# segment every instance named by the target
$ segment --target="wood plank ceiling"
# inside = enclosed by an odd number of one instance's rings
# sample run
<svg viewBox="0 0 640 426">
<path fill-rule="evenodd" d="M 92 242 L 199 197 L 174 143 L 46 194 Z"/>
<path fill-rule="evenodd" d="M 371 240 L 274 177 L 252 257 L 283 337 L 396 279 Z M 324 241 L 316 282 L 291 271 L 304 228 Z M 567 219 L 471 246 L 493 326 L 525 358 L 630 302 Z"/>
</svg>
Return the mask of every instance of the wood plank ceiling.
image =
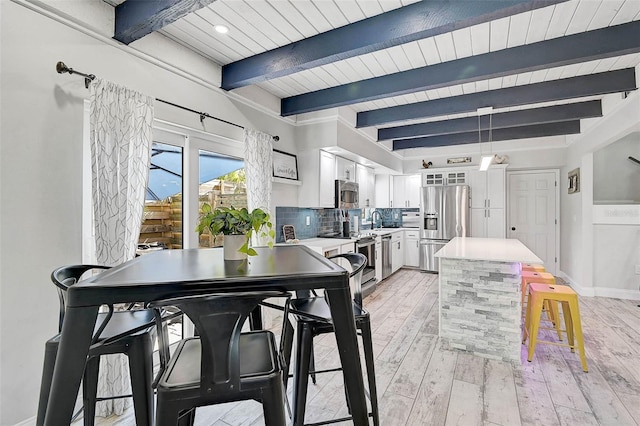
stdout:
<svg viewBox="0 0 640 426">
<path fill-rule="evenodd" d="M 223 85 L 228 89 L 254 84 L 282 99 L 282 114 L 287 115 L 347 105 L 358 113 L 357 127 L 378 128 L 378 139 L 394 150 L 422 147 L 453 145 L 477 141 L 478 108 L 493 106 L 493 137 L 514 138 L 579 133 L 579 119 L 602 115 L 599 101 L 604 94 L 634 90 L 637 86 L 634 68 L 640 63 L 640 0 L 500 1 L 416 2 L 412 0 L 227 0 L 208 1 L 163 0 L 169 10 L 152 16 L 153 24 L 138 24 L 158 31 L 182 45 L 223 66 Z M 131 20 L 126 5 L 135 1 L 107 0 L 116 7 L 116 31 L 120 14 Z M 230 29 L 226 35 L 215 32 L 214 25 L 224 25 Z M 470 121 L 475 121 L 475 137 L 469 136 Z M 486 130 L 489 121 L 479 124 Z M 418 127 L 415 123 L 434 123 Z"/>
</svg>

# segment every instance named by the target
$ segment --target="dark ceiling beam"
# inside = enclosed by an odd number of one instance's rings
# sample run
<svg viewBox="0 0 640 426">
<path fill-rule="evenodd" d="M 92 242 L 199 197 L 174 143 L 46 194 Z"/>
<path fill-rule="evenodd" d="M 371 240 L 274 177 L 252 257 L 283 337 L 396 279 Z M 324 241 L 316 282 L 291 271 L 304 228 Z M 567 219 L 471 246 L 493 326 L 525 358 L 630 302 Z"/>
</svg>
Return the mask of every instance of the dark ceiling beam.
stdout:
<svg viewBox="0 0 640 426">
<path fill-rule="evenodd" d="M 128 0 L 115 7 L 115 33 L 113 38 L 127 45 L 154 31 L 156 31 L 194 11 L 211 4 L 214 0 Z"/>
<path fill-rule="evenodd" d="M 555 106 L 528 109 L 494 114 L 431 122 L 379 129 L 378 134 L 378 141 L 383 140 L 407 138 L 413 138 L 419 136 L 432 136 L 477 131 L 479 126 L 483 130 L 488 130 L 490 124 L 492 129 L 498 129 L 514 127 L 559 122 L 585 118 L 602 117 L 602 108 L 600 100 L 589 101 Z"/>
<path fill-rule="evenodd" d="M 534 1 L 527 0 L 485 0 L 481 1 L 421 1 L 289 44 L 224 66 L 222 70 L 222 89 L 229 90 L 258 83 L 349 58 L 482 23 L 561 2 L 567 0 Z"/>
<path fill-rule="evenodd" d="M 288 116 L 412 93 L 532 71 L 640 52 L 640 21 L 633 22 L 520 46 L 386 75 L 281 99 L 281 116 Z"/>
<path fill-rule="evenodd" d="M 463 95 L 361 112 L 357 113 L 356 127 L 360 128 L 370 126 L 381 125 L 393 122 L 469 112 L 473 112 L 484 107 L 502 108 L 543 102 L 547 102 L 635 90 L 637 87 L 634 67 L 626 69 L 537 83 Z"/>
<path fill-rule="evenodd" d="M 536 125 L 516 127 L 492 130 L 492 142 L 500 141 L 553 136 L 575 134 L 580 133 L 580 120 L 569 121 Z M 408 139 L 393 140 L 393 151 L 414 148 L 426 148 L 479 143 L 479 131 L 462 133 L 424 137 Z M 489 143 L 489 131 L 481 131 L 481 139 L 483 148 Z"/>
</svg>

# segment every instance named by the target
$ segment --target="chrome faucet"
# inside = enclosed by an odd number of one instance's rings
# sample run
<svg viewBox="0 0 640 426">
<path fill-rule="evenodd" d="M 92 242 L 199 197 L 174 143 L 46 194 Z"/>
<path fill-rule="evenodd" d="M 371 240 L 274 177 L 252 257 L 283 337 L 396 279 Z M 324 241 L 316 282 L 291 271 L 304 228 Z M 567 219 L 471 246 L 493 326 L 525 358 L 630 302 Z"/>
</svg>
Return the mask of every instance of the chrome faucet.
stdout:
<svg viewBox="0 0 640 426">
<path fill-rule="evenodd" d="M 371 214 L 371 229 L 373 230 L 374 228 L 375 220 L 374 218 L 377 213 L 377 215 L 380 221 L 380 225 L 379 228 L 382 228 L 382 218 L 381 214 L 378 210 L 374 210 Z"/>
</svg>

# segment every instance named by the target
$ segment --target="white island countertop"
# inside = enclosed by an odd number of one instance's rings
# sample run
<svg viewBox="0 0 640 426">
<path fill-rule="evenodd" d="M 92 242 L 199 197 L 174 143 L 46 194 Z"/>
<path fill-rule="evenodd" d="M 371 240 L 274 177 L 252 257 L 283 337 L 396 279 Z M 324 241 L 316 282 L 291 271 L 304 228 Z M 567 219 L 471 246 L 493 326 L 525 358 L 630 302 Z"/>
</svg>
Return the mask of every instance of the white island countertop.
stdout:
<svg viewBox="0 0 640 426">
<path fill-rule="evenodd" d="M 456 237 L 435 253 L 435 257 L 443 258 L 492 261 L 497 262 L 516 262 L 542 264 L 542 260 L 527 248 L 523 243 L 516 239 L 481 238 L 467 237 Z"/>
</svg>

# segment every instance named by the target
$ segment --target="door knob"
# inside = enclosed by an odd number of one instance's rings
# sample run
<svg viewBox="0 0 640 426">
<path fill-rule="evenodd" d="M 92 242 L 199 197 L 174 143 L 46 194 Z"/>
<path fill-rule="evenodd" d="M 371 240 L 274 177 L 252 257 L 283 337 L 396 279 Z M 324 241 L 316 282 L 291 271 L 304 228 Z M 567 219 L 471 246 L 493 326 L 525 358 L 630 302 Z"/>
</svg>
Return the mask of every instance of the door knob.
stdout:
<svg viewBox="0 0 640 426">
<path fill-rule="evenodd" d="M 517 229 L 514 227 L 512 227 L 511 230 L 514 231 Z"/>
</svg>

